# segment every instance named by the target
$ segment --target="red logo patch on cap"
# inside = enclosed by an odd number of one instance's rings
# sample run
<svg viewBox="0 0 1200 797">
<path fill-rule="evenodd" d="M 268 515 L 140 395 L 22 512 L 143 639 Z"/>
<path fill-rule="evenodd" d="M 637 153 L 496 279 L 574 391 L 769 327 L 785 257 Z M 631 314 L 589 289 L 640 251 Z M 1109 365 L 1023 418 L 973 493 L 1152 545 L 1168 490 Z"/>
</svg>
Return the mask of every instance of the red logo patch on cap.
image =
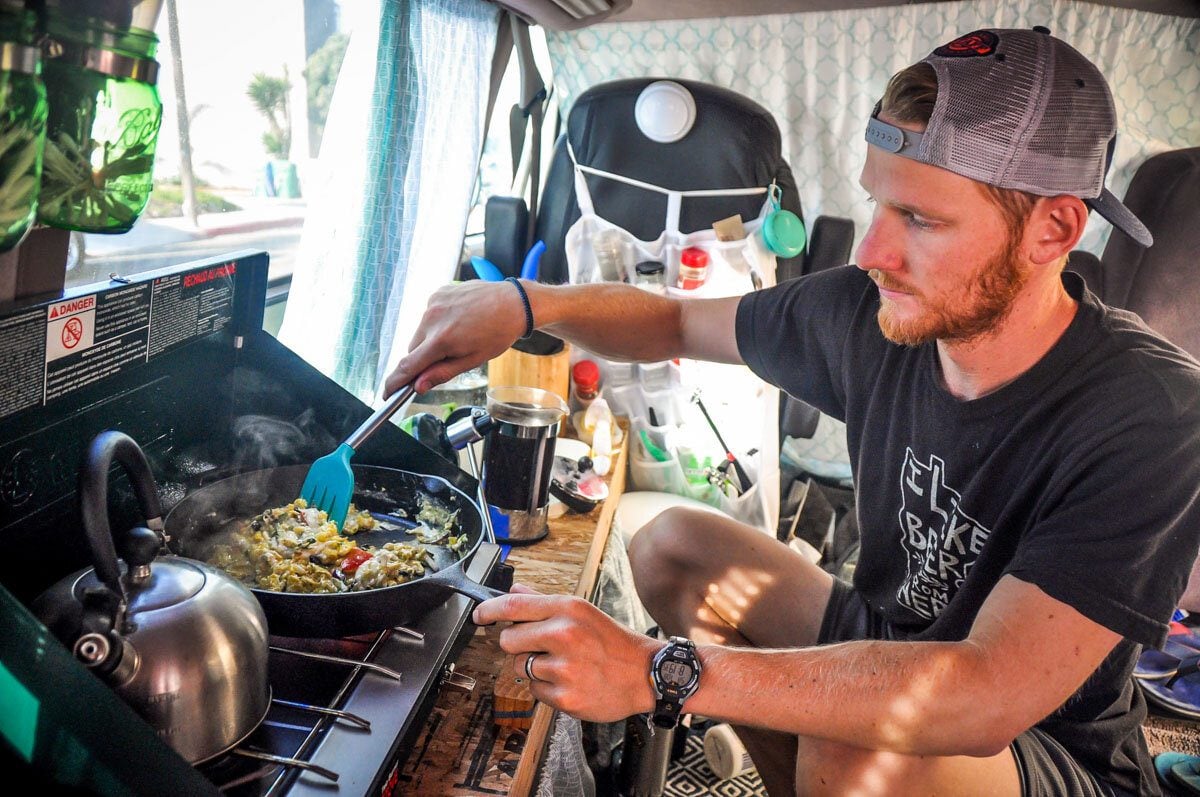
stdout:
<svg viewBox="0 0 1200 797">
<path fill-rule="evenodd" d="M 933 54 L 942 57 L 973 57 L 990 55 L 994 52 L 998 42 L 998 36 L 993 32 L 986 30 L 980 30 L 959 37 L 949 43 L 937 48 Z"/>
</svg>

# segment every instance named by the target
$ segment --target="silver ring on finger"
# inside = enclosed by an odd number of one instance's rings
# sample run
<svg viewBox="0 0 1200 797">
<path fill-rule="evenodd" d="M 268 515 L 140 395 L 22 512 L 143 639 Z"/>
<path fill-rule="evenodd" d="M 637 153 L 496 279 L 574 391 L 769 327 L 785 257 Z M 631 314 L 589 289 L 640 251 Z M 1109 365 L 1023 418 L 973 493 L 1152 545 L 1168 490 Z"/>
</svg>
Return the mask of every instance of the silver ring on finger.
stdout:
<svg viewBox="0 0 1200 797">
<path fill-rule="evenodd" d="M 529 654 L 524 663 L 524 671 L 530 681 L 538 681 L 543 680 L 534 675 L 532 667 L 535 656 L 541 655 L 537 652 Z"/>
</svg>

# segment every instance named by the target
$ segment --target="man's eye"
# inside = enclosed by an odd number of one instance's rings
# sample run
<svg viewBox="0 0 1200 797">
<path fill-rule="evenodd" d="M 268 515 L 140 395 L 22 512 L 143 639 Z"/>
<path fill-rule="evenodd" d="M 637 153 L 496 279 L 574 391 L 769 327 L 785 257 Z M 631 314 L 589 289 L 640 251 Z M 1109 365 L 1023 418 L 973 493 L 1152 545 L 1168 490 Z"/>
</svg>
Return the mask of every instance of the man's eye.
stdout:
<svg viewBox="0 0 1200 797">
<path fill-rule="evenodd" d="M 922 230 L 931 230 L 937 225 L 911 213 L 907 213 L 905 216 L 906 224 L 911 227 Z"/>
</svg>

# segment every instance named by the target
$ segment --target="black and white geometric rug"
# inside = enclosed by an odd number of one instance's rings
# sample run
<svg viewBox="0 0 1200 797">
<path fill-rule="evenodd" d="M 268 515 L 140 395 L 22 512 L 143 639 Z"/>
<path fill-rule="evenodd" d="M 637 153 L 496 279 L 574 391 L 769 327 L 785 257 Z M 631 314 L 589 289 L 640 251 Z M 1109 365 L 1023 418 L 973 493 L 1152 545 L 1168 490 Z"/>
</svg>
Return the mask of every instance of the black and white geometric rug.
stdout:
<svg viewBox="0 0 1200 797">
<path fill-rule="evenodd" d="M 734 778 L 721 781 L 709 768 L 703 752 L 703 738 L 704 728 L 695 728 L 689 733 L 684 753 L 670 764 L 664 791 L 665 797 L 706 797 L 713 794 L 722 797 L 760 797 L 766 793 L 756 770 L 751 770 Z"/>
</svg>

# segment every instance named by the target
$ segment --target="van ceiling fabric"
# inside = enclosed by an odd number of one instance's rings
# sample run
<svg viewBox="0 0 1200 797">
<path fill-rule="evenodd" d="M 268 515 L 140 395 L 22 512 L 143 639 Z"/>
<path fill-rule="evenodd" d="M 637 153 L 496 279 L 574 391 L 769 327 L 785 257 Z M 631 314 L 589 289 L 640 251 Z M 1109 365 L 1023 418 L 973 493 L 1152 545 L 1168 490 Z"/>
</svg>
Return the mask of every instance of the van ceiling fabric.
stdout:
<svg viewBox="0 0 1200 797">
<path fill-rule="evenodd" d="M 532 24 L 537 24 L 549 30 L 571 30 L 602 21 L 606 19 L 616 12 L 629 8 L 632 0 L 491 0 L 501 6 L 511 11 Z"/>
<path fill-rule="evenodd" d="M 454 278 L 477 173 L 500 10 L 477 0 L 380 0 L 376 27 L 359 26 L 354 33 L 339 77 L 309 199 L 309 206 L 280 339 L 329 377 L 370 404 L 383 378 L 403 355 L 432 292 Z"/>
<path fill-rule="evenodd" d="M 559 99 L 564 112 L 587 87 L 618 78 L 653 76 L 686 78 L 717 84 L 751 97 L 774 114 L 783 132 L 783 151 L 795 174 L 806 218 L 835 214 L 855 220 L 857 244 L 866 231 L 872 214 L 857 180 L 866 154 L 865 125 L 891 74 L 920 59 L 955 35 L 986 27 L 1028 27 L 1044 25 L 1096 63 L 1111 83 L 1118 114 L 1119 134 L 1107 188 L 1122 197 L 1136 167 L 1154 153 L 1200 143 L 1200 114 L 1194 102 L 1200 87 L 1200 21 L 1067 0 L 1031 0 L 1017 8 L 982 0 L 853 10 L 661 22 L 614 22 L 568 33 L 547 34 Z M 1112 227 L 1093 214 L 1080 247 L 1099 255 Z"/>
<path fill-rule="evenodd" d="M 734 11 L 739 16 L 786 13 L 845 10 L 889 6 L 909 5 L 913 0 L 737 0 L 736 4 L 723 0 L 638 0 L 628 9 L 613 15 L 612 22 L 705 18 L 730 15 Z M 1200 4 L 1195 0 L 1085 0 L 1096 4 L 1135 9 L 1162 14 L 1171 14 L 1200 17 Z M 957 0 L 936 0 L 940 2 L 954 2 Z"/>
</svg>

